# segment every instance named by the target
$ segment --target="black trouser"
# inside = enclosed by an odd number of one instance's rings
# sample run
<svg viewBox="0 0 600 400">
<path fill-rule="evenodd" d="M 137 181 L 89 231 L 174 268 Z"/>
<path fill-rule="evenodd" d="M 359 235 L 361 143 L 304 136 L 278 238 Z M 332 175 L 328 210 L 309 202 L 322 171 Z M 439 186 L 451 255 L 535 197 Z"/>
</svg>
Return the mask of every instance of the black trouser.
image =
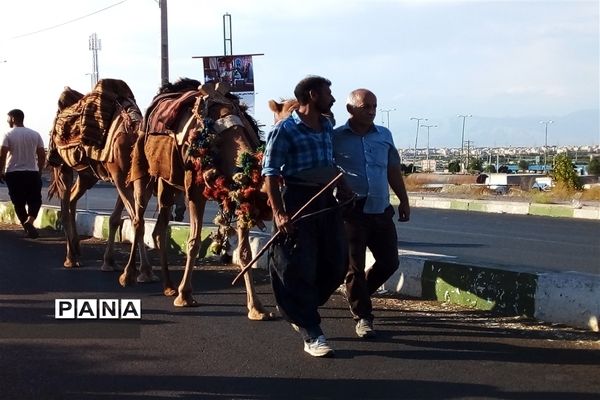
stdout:
<svg viewBox="0 0 600 400">
<path fill-rule="evenodd" d="M 349 267 L 345 280 L 348 299 L 353 316 L 356 320 L 363 319 L 373 320 L 371 296 L 398 268 L 399 264 L 397 232 L 393 220 L 394 210 L 391 205 L 381 214 L 363 214 L 362 209 L 365 200 L 357 201 L 355 206 L 344 213 L 344 225 L 348 236 L 349 252 Z M 373 255 L 375 262 L 370 270 L 365 274 L 366 247 L 370 250 Z"/>
<path fill-rule="evenodd" d="M 300 327 L 304 340 L 315 338 L 323 334 L 320 327 L 321 320 L 318 310 L 342 283 L 347 270 L 347 246 L 340 209 L 334 209 L 300 221 L 294 225 L 294 232 L 291 236 L 281 235 L 280 240 L 276 241 L 270 253 L 271 257 L 270 272 L 274 295 L 281 313 L 284 318 Z M 314 195 L 320 188 L 295 185 L 287 185 L 282 194 L 287 213 L 290 217 Z M 330 191 L 321 195 L 303 214 L 314 212 L 337 204 Z"/>
<path fill-rule="evenodd" d="M 21 224 L 25 223 L 29 216 L 36 218 L 41 207 L 42 202 L 41 191 L 42 185 L 41 176 L 38 171 L 15 171 L 6 173 L 5 180 L 9 191 L 9 195 L 17 216 Z"/>
</svg>

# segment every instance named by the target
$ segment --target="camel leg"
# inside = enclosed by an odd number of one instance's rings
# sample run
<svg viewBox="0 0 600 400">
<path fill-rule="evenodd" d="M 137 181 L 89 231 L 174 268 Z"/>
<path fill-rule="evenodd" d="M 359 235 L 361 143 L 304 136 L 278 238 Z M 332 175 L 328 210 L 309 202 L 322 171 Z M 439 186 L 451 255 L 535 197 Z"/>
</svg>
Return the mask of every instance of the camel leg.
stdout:
<svg viewBox="0 0 600 400">
<path fill-rule="evenodd" d="M 133 223 L 137 210 L 133 184 L 127 184 L 127 175 L 131 167 L 131 153 L 136 137 L 131 135 L 121 134 L 115 140 L 113 145 L 114 157 L 114 161 L 103 165 L 109 172 L 118 191 L 120 197 Z M 136 280 L 141 283 L 152 282 L 156 282 L 160 279 L 152 272 L 152 266 L 149 260 L 147 249 L 144 242 L 143 234 L 137 238 L 137 247 L 140 257 L 140 270 Z M 144 209 L 151 195 L 147 186 L 140 186 L 140 198 L 144 204 Z M 141 183 L 148 184 L 147 179 Z M 143 213 L 141 216 L 143 222 Z"/>
<path fill-rule="evenodd" d="M 167 253 L 168 249 L 167 238 L 167 233 L 171 212 L 171 207 L 173 203 L 173 198 L 175 194 L 173 188 L 165 183 L 162 179 L 159 179 L 157 196 L 159 209 L 159 213 L 155 227 L 152 234 L 155 245 L 159 252 L 160 262 L 163 279 L 163 292 L 165 296 L 173 296 L 177 295 L 177 290 L 170 277 L 168 266 L 168 260 Z"/>
<path fill-rule="evenodd" d="M 148 251 L 146 245 L 144 241 L 144 235 L 142 234 L 137 238 L 138 242 L 137 244 L 140 257 L 140 266 L 139 273 L 136 279 L 138 283 L 154 283 L 160 281 L 160 279 L 153 271 L 152 265 L 149 260 Z M 144 203 L 147 205 L 152 195 L 151 189 L 147 186 L 144 192 Z M 144 224 L 143 218 L 141 223 Z"/>
<path fill-rule="evenodd" d="M 55 167 L 54 176 L 55 181 L 59 181 L 57 188 L 60 201 L 61 215 L 61 221 L 66 241 L 66 254 L 64 264 L 64 268 L 79 267 L 78 255 L 76 251 L 78 239 L 73 229 L 74 225 L 74 218 L 71 218 L 69 205 L 71 192 L 73 187 L 73 182 L 74 176 L 73 169 L 65 165 L 59 167 Z"/>
<path fill-rule="evenodd" d="M 149 182 L 148 178 L 142 178 L 133 182 L 133 187 L 135 211 L 133 213 L 132 223 L 134 230 L 134 238 L 132 242 L 129 258 L 122 273 L 119 277 L 119 284 L 124 287 L 135 284 L 136 280 L 136 253 L 138 249 L 138 244 L 143 241 L 145 225 L 144 222 L 144 213 L 149 199 L 148 186 Z"/>
<path fill-rule="evenodd" d="M 250 269 L 244 276 L 247 297 L 248 319 L 253 320 L 262 321 L 276 318 L 275 314 L 267 311 L 263 306 L 255 290 L 252 274 L 252 269 Z M 249 229 L 238 227 L 237 229 L 238 241 L 238 246 L 236 250 L 238 252 L 240 263 L 242 268 L 250 262 L 252 258 L 252 254 L 249 239 Z"/>
<path fill-rule="evenodd" d="M 190 188 L 188 201 L 188 205 L 190 224 L 190 228 L 187 246 L 187 256 L 186 263 L 182 280 L 178 288 L 178 295 L 173 302 L 176 307 L 191 307 L 199 305 L 192 295 L 192 275 L 196 258 L 199 252 L 201 239 L 202 220 L 206 203 L 206 199 L 202 195 L 203 187 L 195 185 Z"/>
<path fill-rule="evenodd" d="M 61 200 L 61 209 L 65 214 L 66 218 L 63 218 L 63 223 L 65 227 L 65 231 L 67 236 L 67 256 L 63 266 L 66 268 L 80 267 L 81 264 L 79 260 L 80 254 L 79 236 L 77 231 L 76 222 L 77 202 L 85 193 L 89 189 L 95 185 L 98 180 L 94 175 L 83 172 L 80 172 L 78 175 L 74 185 L 68 190 L 66 190 L 65 195 Z M 71 174 L 72 177 L 72 169 Z"/>
<path fill-rule="evenodd" d="M 107 245 L 103 257 L 103 265 L 101 266 L 101 270 L 107 272 L 111 272 L 117 270 L 117 267 L 114 258 L 114 248 L 116 233 L 120 224 L 122 212 L 124 208 L 124 204 L 120 196 L 118 196 L 115 205 L 114 209 L 109 218 L 109 231 Z"/>
</svg>

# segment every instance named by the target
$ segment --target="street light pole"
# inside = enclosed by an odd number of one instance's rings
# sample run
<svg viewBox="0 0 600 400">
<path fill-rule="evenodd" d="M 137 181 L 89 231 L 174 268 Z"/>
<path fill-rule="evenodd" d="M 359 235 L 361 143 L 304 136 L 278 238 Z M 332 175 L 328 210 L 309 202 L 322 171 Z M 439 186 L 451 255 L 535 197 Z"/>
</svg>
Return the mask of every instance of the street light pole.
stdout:
<svg viewBox="0 0 600 400">
<path fill-rule="evenodd" d="M 413 164 L 416 164 L 417 156 L 417 146 L 419 131 L 420 121 L 428 121 L 428 119 L 427 118 L 423 118 L 411 117 L 410 120 L 416 120 L 417 122 L 416 137 L 415 141 L 414 154 L 414 159 Z"/>
<path fill-rule="evenodd" d="M 389 131 L 389 125 L 390 127 L 389 120 L 389 113 L 397 110 L 394 108 L 392 109 L 380 109 L 379 111 L 387 114 L 387 127 Z"/>
<path fill-rule="evenodd" d="M 429 157 L 429 152 L 430 150 L 429 146 L 430 128 L 433 127 L 439 127 L 436 125 L 421 125 L 421 127 L 423 127 L 427 128 L 427 155 L 426 153 L 427 166 L 428 170 L 430 170 Z"/>
<path fill-rule="evenodd" d="M 169 84 L 169 62 L 168 39 L 168 21 L 167 0 L 159 0 L 159 5 L 161 13 L 160 18 L 161 16 L 161 85 Z"/>
<path fill-rule="evenodd" d="M 462 126 L 461 143 L 461 158 L 460 162 L 461 166 L 461 172 L 464 172 L 465 167 L 464 162 L 464 140 L 465 124 L 466 118 L 471 117 L 473 116 L 469 114 L 468 115 L 464 114 L 466 115 L 457 115 L 457 117 L 462 118 L 463 118 Z"/>
<path fill-rule="evenodd" d="M 544 124 L 545 126 L 545 136 L 544 155 L 544 172 L 547 172 L 547 156 L 548 136 L 548 125 L 553 123 L 552 119 L 547 121 L 540 121 L 540 124 Z"/>
</svg>

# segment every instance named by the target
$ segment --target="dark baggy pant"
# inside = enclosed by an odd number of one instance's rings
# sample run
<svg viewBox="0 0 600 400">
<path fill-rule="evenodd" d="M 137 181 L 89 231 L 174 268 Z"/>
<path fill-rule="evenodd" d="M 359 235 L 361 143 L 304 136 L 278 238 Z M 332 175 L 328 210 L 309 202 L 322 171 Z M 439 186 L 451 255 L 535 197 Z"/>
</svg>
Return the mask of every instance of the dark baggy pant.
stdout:
<svg viewBox="0 0 600 400">
<path fill-rule="evenodd" d="M 274 295 L 281 313 L 285 319 L 301 328 L 301 333 L 305 340 L 312 339 L 323 334 L 320 327 L 321 319 L 317 308 L 324 304 L 342 283 L 347 270 L 348 251 L 340 209 L 334 209 L 300 221 L 294 225 L 294 232 L 291 236 L 283 235 L 274 244 L 270 253 L 270 272 Z M 311 198 L 320 188 L 295 185 L 287 185 L 284 190 L 283 198 L 287 213 L 291 216 Z M 337 204 L 330 191 L 321 195 L 303 214 L 314 212 Z"/>
<path fill-rule="evenodd" d="M 19 221 L 23 224 L 29 216 L 36 218 L 41 207 L 42 202 L 41 191 L 42 185 L 41 176 L 38 171 L 16 171 L 6 173 L 5 180 L 9 191 L 9 195 Z"/>
<path fill-rule="evenodd" d="M 373 320 L 371 296 L 398 268 L 399 264 L 397 232 L 393 220 L 394 210 L 391 205 L 381 214 L 365 214 L 361 211 L 365 200 L 356 202 L 355 207 L 345 212 L 344 217 L 344 225 L 348 236 L 349 254 L 349 266 L 345 281 L 348 301 L 355 320 L 364 319 Z M 370 270 L 365 274 L 366 248 L 370 250 L 373 255 L 375 262 Z"/>
</svg>

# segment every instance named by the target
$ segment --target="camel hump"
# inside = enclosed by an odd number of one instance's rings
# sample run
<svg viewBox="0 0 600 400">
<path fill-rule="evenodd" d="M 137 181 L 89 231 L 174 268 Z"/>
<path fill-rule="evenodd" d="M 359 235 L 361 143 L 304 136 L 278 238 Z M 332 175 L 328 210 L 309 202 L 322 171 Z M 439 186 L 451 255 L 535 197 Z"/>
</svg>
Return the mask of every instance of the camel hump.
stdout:
<svg viewBox="0 0 600 400">
<path fill-rule="evenodd" d="M 127 83 L 119 79 L 106 78 L 99 81 L 94 87 L 93 92 L 103 93 L 106 95 L 116 99 L 118 98 L 135 100 L 133 93 Z"/>
<path fill-rule="evenodd" d="M 58 104 L 58 110 L 61 111 L 75 104 L 85 96 L 83 94 L 73 89 L 68 86 L 66 86 L 63 91 L 59 97 Z"/>
</svg>

